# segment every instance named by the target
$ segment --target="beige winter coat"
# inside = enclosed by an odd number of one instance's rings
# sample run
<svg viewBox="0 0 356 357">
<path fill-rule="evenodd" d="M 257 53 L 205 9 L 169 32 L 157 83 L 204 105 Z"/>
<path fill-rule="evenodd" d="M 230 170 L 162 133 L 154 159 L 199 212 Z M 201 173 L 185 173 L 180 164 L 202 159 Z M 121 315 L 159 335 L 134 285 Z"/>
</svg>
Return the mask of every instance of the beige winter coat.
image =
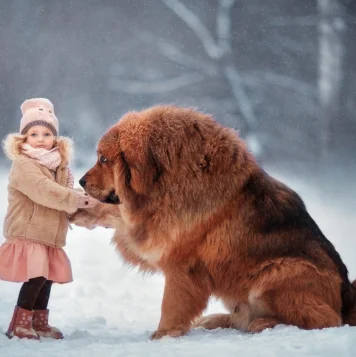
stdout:
<svg viewBox="0 0 356 357">
<path fill-rule="evenodd" d="M 69 139 L 61 137 L 57 140 L 60 153 L 62 157 L 62 162 L 55 173 L 51 172 L 48 168 L 38 163 L 33 159 L 21 154 L 14 140 L 13 136 L 9 136 L 4 143 L 5 152 L 10 159 L 13 160 L 9 178 L 8 191 L 8 208 L 4 223 L 4 235 L 9 241 L 13 238 L 23 238 L 38 242 L 53 247 L 63 247 L 66 242 L 66 236 L 68 228 L 68 214 L 74 213 L 78 208 L 78 196 L 75 191 L 66 187 L 68 175 L 68 170 L 67 166 L 71 153 L 71 143 Z"/>
</svg>

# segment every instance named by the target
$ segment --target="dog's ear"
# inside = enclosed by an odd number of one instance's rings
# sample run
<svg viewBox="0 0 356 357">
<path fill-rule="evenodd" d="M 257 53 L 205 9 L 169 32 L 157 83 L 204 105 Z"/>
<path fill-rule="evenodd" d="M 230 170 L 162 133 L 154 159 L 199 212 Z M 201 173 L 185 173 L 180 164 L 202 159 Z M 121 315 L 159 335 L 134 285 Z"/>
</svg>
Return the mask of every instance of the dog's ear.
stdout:
<svg viewBox="0 0 356 357">
<path fill-rule="evenodd" d="M 115 160 L 117 155 L 120 151 L 119 142 L 120 144 L 119 137 L 119 131 L 117 123 L 107 130 L 107 131 L 103 136 L 100 141 L 98 145 L 98 150 L 100 153 L 104 153 L 104 155 L 107 159 L 114 160 Z"/>
<path fill-rule="evenodd" d="M 136 161 L 136 164 L 133 164 L 130 168 L 130 186 L 137 194 L 148 195 L 151 193 L 154 188 L 154 185 L 158 182 L 160 178 L 163 173 L 164 169 L 159 160 L 157 156 L 153 151 L 152 147 L 148 145 L 147 151 L 143 153 L 140 159 Z"/>
<path fill-rule="evenodd" d="M 162 139 L 159 128 L 153 128 L 153 124 L 140 114 L 135 112 L 127 113 L 124 118 L 120 120 L 120 145 L 121 159 L 123 171 L 120 177 L 121 182 L 125 182 L 126 188 L 138 195 L 150 196 L 157 186 L 157 183 L 164 172 L 164 151 L 167 150 L 159 147 L 164 146 L 166 145 L 157 145 L 157 140 L 162 144 Z M 125 177 L 122 176 L 123 172 Z M 161 150 L 162 152 L 156 151 Z"/>
</svg>

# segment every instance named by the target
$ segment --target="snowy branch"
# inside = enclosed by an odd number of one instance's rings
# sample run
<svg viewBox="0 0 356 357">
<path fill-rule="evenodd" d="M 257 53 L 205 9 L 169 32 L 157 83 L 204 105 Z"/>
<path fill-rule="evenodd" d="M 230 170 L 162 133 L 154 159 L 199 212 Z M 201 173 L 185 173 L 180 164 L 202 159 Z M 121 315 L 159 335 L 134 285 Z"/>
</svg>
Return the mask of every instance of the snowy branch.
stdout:
<svg viewBox="0 0 356 357">
<path fill-rule="evenodd" d="M 280 35 L 278 31 L 273 31 L 273 44 L 277 45 L 271 45 L 271 41 L 269 40 L 264 41 L 264 45 L 267 47 L 269 46 L 272 52 L 279 55 L 283 55 L 287 52 L 293 56 L 293 58 L 298 58 L 300 55 L 300 53 L 309 54 L 315 54 L 315 44 L 312 42 L 308 42 L 306 41 L 302 43 L 301 42 L 297 42 L 286 36 Z"/>
<path fill-rule="evenodd" d="M 280 75 L 275 73 L 262 71 L 255 71 L 243 74 L 243 79 L 247 81 L 252 84 L 254 82 L 266 83 L 269 85 L 274 85 L 290 90 L 301 93 L 307 96 L 311 97 L 316 98 L 317 92 L 315 86 L 306 83 L 300 80 L 290 77 L 284 75 Z"/>
<path fill-rule="evenodd" d="M 156 36 L 145 28 L 141 28 L 139 24 L 135 26 L 136 32 L 136 36 L 141 39 L 145 43 L 152 43 L 152 46 L 156 46 L 159 52 L 164 56 L 173 62 L 178 63 L 194 70 L 202 72 L 207 75 L 213 77 L 219 75 L 217 67 L 213 64 L 205 61 L 204 62 L 194 57 L 184 53 L 177 48 L 179 46 L 166 41 L 161 37 Z"/>
<path fill-rule="evenodd" d="M 319 25 L 320 40 L 319 43 L 320 52 L 319 61 L 319 82 L 320 100 L 322 105 L 326 105 L 331 102 L 332 98 L 336 98 L 342 82 L 342 59 L 344 52 L 341 35 L 344 28 L 343 22 L 340 18 L 341 9 L 340 5 L 329 0 L 318 0 L 318 6 L 322 15 Z"/>
<path fill-rule="evenodd" d="M 320 118 L 320 107 L 318 106 L 317 95 L 317 88 L 314 86 L 293 78 L 282 75 L 279 75 L 275 73 L 259 71 L 254 71 L 249 73 L 245 73 L 240 76 L 243 82 L 253 88 L 253 87 L 258 88 L 262 86 L 269 87 L 272 85 L 281 88 L 288 90 L 300 95 L 295 98 L 295 100 L 298 100 L 303 107 L 306 112 L 312 117 L 316 118 L 316 119 Z"/>
<path fill-rule="evenodd" d="M 231 10 L 234 5 L 236 1 L 234 0 L 219 0 L 219 7 L 217 15 L 217 34 L 218 42 L 221 48 L 226 51 L 231 51 Z"/>
<path fill-rule="evenodd" d="M 162 81 L 147 82 L 122 79 L 114 78 L 110 79 L 109 83 L 109 87 L 113 90 L 134 94 L 155 93 L 162 93 L 175 90 L 181 88 L 190 84 L 196 83 L 203 80 L 203 76 L 190 74 Z"/>
<path fill-rule="evenodd" d="M 316 26 L 318 22 L 318 17 L 313 15 L 308 15 L 310 16 L 290 17 L 286 16 L 273 18 L 270 23 L 273 26 L 279 27 L 288 26 L 296 26 L 300 27 L 307 26 Z"/>
<path fill-rule="evenodd" d="M 225 67 L 225 73 L 226 77 L 229 81 L 235 99 L 239 105 L 241 111 L 249 127 L 252 131 L 256 126 L 257 122 L 256 118 L 254 114 L 252 106 L 248 97 L 245 93 L 242 82 L 240 76 L 238 72 L 235 67 L 229 66 Z"/>
<path fill-rule="evenodd" d="M 218 59 L 222 57 L 224 51 L 218 46 L 209 31 L 197 16 L 184 5 L 184 4 L 177 0 L 162 0 L 163 3 L 168 7 L 183 21 L 192 29 L 197 36 L 202 42 L 205 50 L 212 59 Z"/>
<path fill-rule="evenodd" d="M 207 63 L 205 63 L 193 57 L 183 53 L 175 47 L 167 42 L 163 42 L 158 44 L 158 48 L 163 55 L 172 61 L 194 69 L 203 71 L 206 75 L 213 76 L 218 76 L 218 71 L 216 67 Z"/>
</svg>

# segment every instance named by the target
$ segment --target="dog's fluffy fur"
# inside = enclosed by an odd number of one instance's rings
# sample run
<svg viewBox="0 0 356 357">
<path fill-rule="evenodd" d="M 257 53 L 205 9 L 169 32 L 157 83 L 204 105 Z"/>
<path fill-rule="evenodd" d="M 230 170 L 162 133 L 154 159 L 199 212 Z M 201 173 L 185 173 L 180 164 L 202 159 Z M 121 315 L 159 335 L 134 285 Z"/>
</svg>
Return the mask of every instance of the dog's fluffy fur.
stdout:
<svg viewBox="0 0 356 357">
<path fill-rule="evenodd" d="M 295 325 L 306 330 L 338 326 L 344 323 L 356 325 L 355 284 L 350 283 L 347 270 L 339 255 L 309 215 L 301 198 L 292 190 L 263 171 L 234 130 L 221 126 L 209 116 L 195 110 L 170 106 L 157 106 L 140 112 L 129 112 L 103 136 L 98 145 L 98 163 L 86 173 L 81 181 L 86 191 L 95 198 L 114 205 L 103 204 L 101 209 L 93 209 L 91 218 L 80 212 L 71 219 L 74 223 L 110 226 L 117 228 L 113 240 L 124 260 L 146 271 L 162 271 L 165 277 L 165 287 L 162 305 L 162 316 L 157 330 L 151 337 L 156 339 L 165 335 L 180 336 L 188 332 L 192 325 L 208 328 L 233 327 L 252 332 L 258 332 L 280 323 Z M 229 313 L 200 317 L 212 295 L 222 299 Z"/>
</svg>

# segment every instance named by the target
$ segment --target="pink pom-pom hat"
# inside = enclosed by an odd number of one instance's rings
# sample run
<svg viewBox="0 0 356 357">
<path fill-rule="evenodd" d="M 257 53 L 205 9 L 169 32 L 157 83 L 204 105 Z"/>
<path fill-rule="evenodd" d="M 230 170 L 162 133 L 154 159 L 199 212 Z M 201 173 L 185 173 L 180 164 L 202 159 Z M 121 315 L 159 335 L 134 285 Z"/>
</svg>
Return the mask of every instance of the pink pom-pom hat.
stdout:
<svg viewBox="0 0 356 357">
<path fill-rule="evenodd" d="M 54 112 L 54 107 L 51 101 L 45 98 L 32 98 L 24 101 L 21 106 L 22 116 L 20 124 L 20 134 L 26 134 L 29 129 L 34 126 L 39 125 L 44 126 L 48 128 L 53 132 L 54 136 L 57 136 L 59 131 L 59 125 L 58 120 Z"/>
</svg>

